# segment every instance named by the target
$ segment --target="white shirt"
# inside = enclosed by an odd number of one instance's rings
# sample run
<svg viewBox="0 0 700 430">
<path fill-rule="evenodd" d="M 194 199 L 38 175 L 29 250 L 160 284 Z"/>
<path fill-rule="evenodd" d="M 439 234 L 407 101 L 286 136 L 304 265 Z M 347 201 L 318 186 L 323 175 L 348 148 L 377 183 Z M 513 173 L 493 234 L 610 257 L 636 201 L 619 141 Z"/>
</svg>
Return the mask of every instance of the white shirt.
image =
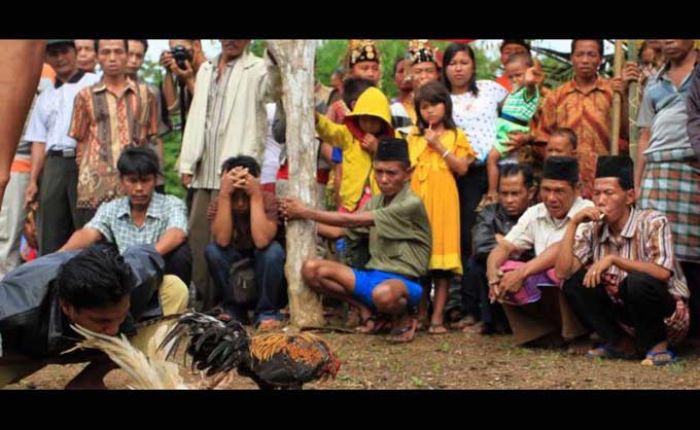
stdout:
<svg viewBox="0 0 700 430">
<path fill-rule="evenodd" d="M 40 94 L 32 111 L 30 121 L 23 139 L 32 142 L 46 143 L 46 151 L 53 150 L 75 149 L 76 141 L 68 135 L 72 117 L 75 97 L 79 91 L 98 82 L 98 76 L 92 73 L 86 73 L 76 83 L 65 82 L 58 88 L 51 86 L 47 88 Z"/>
<path fill-rule="evenodd" d="M 276 110 L 276 103 L 269 103 L 265 105 L 266 109 L 268 123 L 263 162 L 261 169 L 260 183 L 263 184 L 276 182 L 276 176 L 280 166 L 280 154 L 283 146 L 277 142 L 273 137 L 272 132 L 272 125 Z"/>
<path fill-rule="evenodd" d="M 532 249 L 534 246 L 535 255 L 539 255 L 543 252 L 551 245 L 558 242 L 562 239 L 569 221 L 576 213 L 585 208 L 594 206 L 593 202 L 589 200 L 577 197 L 564 219 L 558 220 L 551 217 L 543 202 L 527 209 L 521 216 L 516 224 L 505 237 L 506 240 L 516 246 L 521 252 Z"/>
<path fill-rule="evenodd" d="M 498 105 L 508 95 L 508 91 L 495 81 L 485 80 L 478 80 L 476 84 L 479 91 L 476 97 L 470 92 L 458 95 L 451 95 L 453 106 L 453 118 L 457 126 L 465 132 L 471 146 L 477 153 L 477 159 L 483 162 L 496 141 L 496 124 L 498 116 Z"/>
</svg>

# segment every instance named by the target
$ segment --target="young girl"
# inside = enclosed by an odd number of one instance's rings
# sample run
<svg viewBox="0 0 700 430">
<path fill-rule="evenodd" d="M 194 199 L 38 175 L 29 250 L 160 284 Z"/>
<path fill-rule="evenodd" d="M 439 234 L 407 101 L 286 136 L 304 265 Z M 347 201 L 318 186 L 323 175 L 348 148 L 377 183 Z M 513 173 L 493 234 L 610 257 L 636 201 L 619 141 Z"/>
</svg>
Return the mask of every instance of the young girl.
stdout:
<svg viewBox="0 0 700 430">
<path fill-rule="evenodd" d="M 455 274 L 462 275 L 460 247 L 460 223 L 459 200 L 455 177 L 466 174 L 469 166 L 474 159 L 475 153 L 463 132 L 457 128 L 452 118 L 452 101 L 449 93 L 442 83 L 434 81 L 422 85 L 415 95 L 415 108 L 418 115 L 418 127 L 413 128 L 407 138 L 411 163 L 414 169 L 411 181 L 411 188 L 423 201 L 431 224 L 432 234 L 432 253 L 429 266 L 431 277 L 435 285 L 435 293 L 429 333 L 434 334 L 447 333 L 444 323 L 444 309 L 447 298 L 450 280 Z M 425 288 L 424 302 L 419 310 L 419 318 L 425 318 L 427 299 L 430 287 Z"/>
</svg>

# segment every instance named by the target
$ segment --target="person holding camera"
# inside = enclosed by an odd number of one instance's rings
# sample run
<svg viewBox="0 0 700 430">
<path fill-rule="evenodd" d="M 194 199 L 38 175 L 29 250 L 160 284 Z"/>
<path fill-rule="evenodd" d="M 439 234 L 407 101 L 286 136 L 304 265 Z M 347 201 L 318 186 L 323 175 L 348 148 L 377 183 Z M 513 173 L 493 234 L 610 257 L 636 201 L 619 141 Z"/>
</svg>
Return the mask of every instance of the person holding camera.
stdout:
<svg viewBox="0 0 700 430">
<path fill-rule="evenodd" d="M 285 255 L 283 245 L 283 229 L 279 224 L 278 210 L 274 194 L 263 190 L 259 181 L 260 167 L 256 160 L 249 156 L 230 157 L 223 163 L 218 197 L 212 227 L 214 241 L 206 247 L 205 256 L 217 290 L 225 317 L 247 323 L 246 308 L 253 307 L 255 311 L 255 325 L 261 330 L 269 330 L 279 327 L 281 318 L 280 310 L 286 300 L 286 282 L 284 274 Z"/>
<path fill-rule="evenodd" d="M 194 92 L 196 77 L 201 65 L 207 61 L 202 49 L 200 40 L 170 39 L 169 44 L 170 50 L 163 51 L 160 58 L 160 63 L 166 70 L 162 85 L 162 90 L 168 112 L 172 114 L 178 107 L 181 114 L 183 130 L 185 121 Z"/>
</svg>

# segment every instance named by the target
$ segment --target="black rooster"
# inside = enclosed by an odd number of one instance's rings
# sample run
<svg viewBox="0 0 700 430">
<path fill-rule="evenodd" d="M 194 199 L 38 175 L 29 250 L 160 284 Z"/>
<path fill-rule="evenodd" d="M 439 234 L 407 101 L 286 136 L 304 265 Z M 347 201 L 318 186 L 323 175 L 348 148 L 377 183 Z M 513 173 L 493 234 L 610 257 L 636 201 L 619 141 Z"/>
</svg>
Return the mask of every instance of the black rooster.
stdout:
<svg viewBox="0 0 700 430">
<path fill-rule="evenodd" d="M 250 337 L 243 325 L 234 320 L 226 322 L 202 313 L 187 313 L 181 317 L 162 342 L 159 348 L 167 350 L 167 359 L 173 358 L 183 340 L 190 337 L 186 352 L 192 357 L 192 367 L 205 372 L 207 376 L 219 376 L 236 368 L 239 375 L 251 378 L 262 389 L 301 389 L 303 384 L 315 380 L 326 380 L 329 376 L 335 378 L 340 366 L 339 360 L 324 340 L 317 336 L 307 333 L 295 335 L 279 334 L 267 334 Z"/>
</svg>

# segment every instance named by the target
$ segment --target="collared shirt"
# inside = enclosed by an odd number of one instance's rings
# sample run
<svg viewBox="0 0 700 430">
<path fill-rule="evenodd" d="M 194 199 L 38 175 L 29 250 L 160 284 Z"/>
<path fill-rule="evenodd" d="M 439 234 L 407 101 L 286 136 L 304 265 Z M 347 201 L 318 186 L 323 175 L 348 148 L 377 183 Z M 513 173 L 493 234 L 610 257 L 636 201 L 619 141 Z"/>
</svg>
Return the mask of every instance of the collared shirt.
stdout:
<svg viewBox="0 0 700 430">
<path fill-rule="evenodd" d="M 178 197 L 153 193 L 148 208 L 143 226 L 136 226 L 131 215 L 131 209 L 128 197 L 124 197 L 102 204 L 98 209 L 94 217 L 85 226 L 99 231 L 108 242 L 115 243 L 121 252 L 132 245 L 151 244 L 155 245 L 165 232 L 172 228 L 177 228 L 187 233 L 187 227 L 188 223 L 185 204 Z"/>
<path fill-rule="evenodd" d="M 75 149 L 76 141 L 68 134 L 72 118 L 75 98 L 79 91 L 98 82 L 99 78 L 95 74 L 78 71 L 68 82 L 64 83 L 57 78 L 55 85 L 48 87 L 41 92 L 33 108 L 26 131 L 22 139 L 26 141 L 46 143 L 45 150 L 57 150 Z"/>
<path fill-rule="evenodd" d="M 560 220 L 552 218 L 543 202 L 528 208 L 515 225 L 506 236 L 505 239 L 517 247 L 521 252 L 534 248 L 535 255 L 539 255 L 547 249 L 551 245 L 561 240 L 564 234 L 569 221 L 577 213 L 582 209 L 595 206 L 590 200 L 577 197 L 564 218 Z"/>
<path fill-rule="evenodd" d="M 155 97 L 145 84 L 138 84 L 128 78 L 123 94 L 113 94 L 102 81 L 88 88 L 81 90 L 76 97 L 74 111 L 69 133 L 77 142 L 77 160 L 79 168 L 77 207 L 95 209 L 101 203 L 117 196 L 119 192 L 119 183 L 116 165 L 123 148 L 131 144 L 141 146 L 146 144 L 157 132 L 158 127 Z"/>
<path fill-rule="evenodd" d="M 648 262 L 653 263 L 672 272 L 672 276 L 669 280 L 668 284 L 671 294 L 678 297 L 689 298 L 689 292 L 686 280 L 674 256 L 672 236 L 669 222 L 665 216 L 658 212 L 650 209 L 643 210 L 632 208 L 628 219 L 624 227 L 618 236 L 613 235 L 607 223 L 601 224 L 589 222 L 580 224 L 577 229 L 574 243 L 573 252 L 580 262 L 585 265 L 591 262 L 600 260 L 609 255 L 615 255 L 633 261 Z M 629 273 L 614 265 L 608 269 L 608 274 L 613 275 L 619 284 Z"/>
<path fill-rule="evenodd" d="M 692 70 L 682 81 L 680 87 L 677 88 L 668 76 L 670 62 L 655 76 L 650 79 L 644 91 L 644 95 L 638 115 L 638 127 L 652 128 L 648 148 L 643 154 L 647 155 L 659 151 L 672 151 L 676 150 L 693 155 L 687 130 L 688 116 L 686 108 L 686 100 L 689 94 L 691 84 Z M 681 159 L 686 155 L 681 155 Z"/>
<path fill-rule="evenodd" d="M 222 137 L 226 125 L 223 120 L 225 116 L 225 96 L 227 87 L 236 82 L 228 82 L 237 62 L 237 58 L 226 64 L 220 74 L 216 70 L 212 75 L 208 94 L 204 144 L 204 149 L 200 163 L 194 176 L 192 186 L 198 189 L 218 189 L 220 182 L 220 156 L 224 144 Z M 218 64 L 220 57 L 212 63 Z"/>
<path fill-rule="evenodd" d="M 564 127 L 570 128 L 576 133 L 578 140 L 577 150 L 580 174 L 583 187 L 582 196 L 591 196 L 595 174 L 597 155 L 609 155 L 610 149 L 611 118 L 613 95 L 612 85 L 610 80 L 598 77 L 592 90 L 585 93 L 579 88 L 575 80 L 567 82 L 558 87 L 547 96 L 543 103 L 536 136 L 538 141 L 546 141 L 555 129 Z"/>
</svg>

